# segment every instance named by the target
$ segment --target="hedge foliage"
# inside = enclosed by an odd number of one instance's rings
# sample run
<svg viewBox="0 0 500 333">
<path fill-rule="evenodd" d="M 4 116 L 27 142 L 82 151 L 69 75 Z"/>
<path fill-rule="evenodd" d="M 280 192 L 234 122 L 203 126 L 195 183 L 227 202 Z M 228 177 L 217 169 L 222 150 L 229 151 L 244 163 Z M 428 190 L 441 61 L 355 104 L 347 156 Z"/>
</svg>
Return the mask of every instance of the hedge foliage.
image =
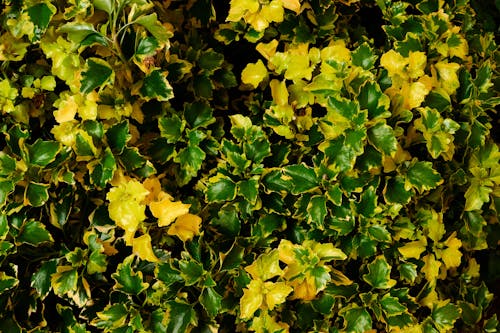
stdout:
<svg viewBox="0 0 500 333">
<path fill-rule="evenodd" d="M 0 332 L 421 332 L 498 332 L 498 319 L 499 245 L 500 178 L 497 105 L 499 101 L 498 1 L 440 0 L 230 0 L 153 1 L 149 0 L 6 0 L 1 14 L 0 59 Z"/>
</svg>

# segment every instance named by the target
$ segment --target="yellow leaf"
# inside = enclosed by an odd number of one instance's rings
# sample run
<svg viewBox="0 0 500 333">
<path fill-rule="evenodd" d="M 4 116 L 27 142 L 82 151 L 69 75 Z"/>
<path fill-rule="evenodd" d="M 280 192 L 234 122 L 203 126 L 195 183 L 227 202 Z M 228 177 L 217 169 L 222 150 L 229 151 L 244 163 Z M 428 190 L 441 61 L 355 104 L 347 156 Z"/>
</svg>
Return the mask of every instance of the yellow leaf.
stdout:
<svg viewBox="0 0 500 333">
<path fill-rule="evenodd" d="M 424 75 L 424 72 L 426 65 L 427 60 L 426 55 L 424 52 L 419 51 L 417 52 L 410 52 L 409 55 L 408 64 L 408 68 L 407 70 L 410 78 L 415 79 L 420 77 Z"/>
<path fill-rule="evenodd" d="M 413 258 L 416 259 L 420 259 L 420 255 L 426 250 L 427 242 L 426 238 L 422 238 L 422 239 L 415 241 L 414 241 L 407 243 L 402 247 L 398 248 L 398 251 L 402 254 L 405 259 Z"/>
<path fill-rule="evenodd" d="M 257 44 L 256 49 L 266 60 L 269 60 L 276 52 L 277 47 L 279 43 L 276 39 L 273 39 L 272 41 L 268 43 L 264 43 L 260 42 L 261 43 Z"/>
<path fill-rule="evenodd" d="M 263 5 L 260 14 L 261 17 L 268 22 L 282 22 L 284 18 L 284 11 L 283 6 L 281 2 L 281 0 L 273 0 L 267 5 Z M 258 31 L 262 31 L 263 29 L 259 30 L 255 28 L 255 25 L 254 28 Z"/>
<path fill-rule="evenodd" d="M 350 49 L 346 48 L 345 43 L 342 41 L 334 44 L 321 49 L 320 53 L 322 61 L 329 61 L 333 60 L 339 63 L 349 63 L 351 60 L 351 56 Z"/>
<path fill-rule="evenodd" d="M 76 140 L 76 135 L 78 131 L 77 125 L 77 121 L 68 121 L 54 126 L 51 131 L 57 141 L 63 144 L 64 146 L 71 147 L 75 144 Z"/>
<path fill-rule="evenodd" d="M 183 242 L 190 240 L 196 235 L 200 235 L 200 228 L 202 220 L 199 216 L 187 213 L 178 217 L 174 224 L 171 225 L 168 231 L 169 236 L 170 235 L 179 237 Z"/>
<path fill-rule="evenodd" d="M 170 225 L 176 218 L 183 215 L 188 213 L 189 211 L 190 204 L 185 204 L 179 201 L 175 202 L 170 200 L 174 199 L 165 192 L 161 192 L 159 196 L 159 201 L 150 202 L 149 206 L 150 210 L 154 217 L 158 218 L 158 226 L 162 227 Z"/>
<path fill-rule="evenodd" d="M 460 65 L 456 63 L 439 62 L 434 66 L 437 70 L 439 77 L 439 82 L 441 86 L 449 95 L 453 94 L 460 85 L 457 74 L 457 72 L 460 67 Z"/>
<path fill-rule="evenodd" d="M 58 109 L 53 112 L 55 120 L 59 123 L 61 123 L 73 120 L 78 110 L 78 105 L 75 100 L 74 96 L 67 93 L 65 95 L 63 92 L 61 99 L 55 102 L 54 104 Z"/>
<path fill-rule="evenodd" d="M 143 187 L 149 191 L 149 193 L 145 199 L 145 203 L 148 204 L 154 201 L 158 200 L 161 191 L 161 185 L 160 181 L 156 176 L 148 178 L 143 182 Z"/>
<path fill-rule="evenodd" d="M 420 304 L 429 308 L 430 309 L 432 309 L 435 303 L 439 302 L 439 297 L 435 289 L 435 282 L 431 282 L 430 285 L 431 289 L 426 296 L 419 301 Z"/>
<path fill-rule="evenodd" d="M 141 203 L 149 193 L 143 186 L 143 185 L 135 179 L 120 183 L 117 187 L 112 187 L 105 197 L 110 202 L 108 208 L 110 218 L 120 227 L 129 232 L 132 233 L 136 231 L 140 223 L 146 218 L 145 213 L 146 206 Z"/>
<path fill-rule="evenodd" d="M 240 299 L 240 319 L 249 319 L 253 316 L 254 312 L 258 310 L 261 305 L 263 301 L 263 291 L 262 293 L 263 286 L 263 282 L 260 280 L 252 280 L 247 287 L 248 288 L 243 289 L 243 295 Z"/>
<path fill-rule="evenodd" d="M 156 256 L 153 251 L 151 242 L 151 238 L 149 234 L 145 234 L 141 236 L 133 239 L 132 243 L 133 249 L 133 251 L 140 259 L 145 260 L 152 262 L 158 262 L 159 260 Z"/>
<path fill-rule="evenodd" d="M 308 301 L 312 300 L 316 297 L 317 291 L 315 282 L 314 277 L 310 276 L 308 276 L 299 283 L 292 285 L 294 286 L 293 291 L 294 291 L 293 298 L 296 299 L 300 299 Z"/>
<path fill-rule="evenodd" d="M 286 298 L 293 290 L 290 286 L 286 285 L 286 283 L 282 282 L 272 283 L 274 282 L 264 282 L 264 288 L 266 289 L 265 296 L 266 304 L 269 309 L 273 310 L 275 306 L 285 302 Z"/>
<path fill-rule="evenodd" d="M 441 250 L 441 258 L 443 262 L 447 269 L 448 269 L 460 266 L 462 254 L 459 249 L 462 245 L 461 241 L 456 238 L 456 231 L 443 243 L 448 248 Z"/>
<path fill-rule="evenodd" d="M 430 218 L 425 222 L 427 222 L 428 236 L 435 242 L 437 242 L 442 238 L 445 233 L 445 228 L 444 224 L 442 220 L 442 213 L 438 213 L 433 209 L 430 210 L 431 214 Z"/>
<path fill-rule="evenodd" d="M 257 12 L 260 7 L 259 0 L 230 0 L 230 9 L 226 21 L 236 22 L 240 20 L 244 16 L 246 12 L 254 13 Z"/>
<path fill-rule="evenodd" d="M 295 250 L 297 247 L 291 241 L 284 239 L 282 239 L 278 247 L 279 259 L 280 260 L 288 265 L 295 263 L 296 260 L 295 255 Z"/>
<path fill-rule="evenodd" d="M 283 272 L 279 265 L 279 254 L 277 249 L 272 251 L 261 255 L 250 265 L 244 268 L 251 275 L 253 279 L 260 279 L 265 281 L 273 277 L 281 275 Z"/>
<path fill-rule="evenodd" d="M 252 85 L 256 89 L 260 83 L 267 77 L 268 73 L 267 69 L 263 62 L 259 59 L 256 64 L 250 63 L 244 68 L 242 72 L 241 77 L 243 83 Z"/>
<path fill-rule="evenodd" d="M 307 248 L 311 248 L 311 249 L 321 261 L 325 260 L 328 261 L 333 259 L 336 260 L 345 260 L 347 257 L 343 251 L 339 249 L 334 247 L 332 243 L 320 243 L 311 240 L 307 240 L 303 242 L 303 247 Z"/>
<path fill-rule="evenodd" d="M 285 81 L 281 81 L 281 82 L 275 79 L 274 79 L 269 83 L 271 90 L 271 94 L 274 102 L 279 106 L 289 105 L 288 104 L 288 100 L 289 96 L 287 88 Z M 292 113 L 293 115 L 293 111 L 292 109 Z"/>
<path fill-rule="evenodd" d="M 408 59 L 405 58 L 400 54 L 394 50 L 390 50 L 382 55 L 380 59 L 380 65 L 386 69 L 391 77 L 397 75 L 404 77 L 406 76 L 404 72 L 405 67 L 408 63 Z"/>
<path fill-rule="evenodd" d="M 301 6 L 299 0 L 282 0 L 283 7 L 290 10 L 294 11 L 297 15 L 298 13 L 299 15 Z"/>
<path fill-rule="evenodd" d="M 441 262 L 437 261 L 435 258 L 434 254 L 427 254 L 427 255 L 423 257 L 424 265 L 421 270 L 425 274 L 425 278 L 429 281 L 433 281 L 438 277 L 441 264 Z"/>
<path fill-rule="evenodd" d="M 401 92 L 404 98 L 404 107 L 408 109 L 412 109 L 420 106 L 429 92 L 427 88 L 424 83 L 418 82 L 414 82 L 410 83 L 404 83 Z"/>
</svg>

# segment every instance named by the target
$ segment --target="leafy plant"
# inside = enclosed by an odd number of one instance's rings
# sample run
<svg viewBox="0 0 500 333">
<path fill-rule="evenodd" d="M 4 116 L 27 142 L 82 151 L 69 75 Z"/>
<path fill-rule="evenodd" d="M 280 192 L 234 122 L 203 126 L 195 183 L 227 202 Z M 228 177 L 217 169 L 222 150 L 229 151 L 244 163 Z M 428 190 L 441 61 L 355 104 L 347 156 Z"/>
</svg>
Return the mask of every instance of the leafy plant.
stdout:
<svg viewBox="0 0 500 333">
<path fill-rule="evenodd" d="M 5 332 L 249 332 L 359 332 L 380 331 L 431 332 L 496 332 L 498 328 L 498 259 L 500 195 L 500 156 L 496 129 L 499 84 L 497 44 L 499 6 L 471 1 L 368 1 L 288 0 L 256 1 L 45 0 L 41 1 L 6 1 L 1 15 L 0 54 L 0 306 L 0 331 Z"/>
</svg>

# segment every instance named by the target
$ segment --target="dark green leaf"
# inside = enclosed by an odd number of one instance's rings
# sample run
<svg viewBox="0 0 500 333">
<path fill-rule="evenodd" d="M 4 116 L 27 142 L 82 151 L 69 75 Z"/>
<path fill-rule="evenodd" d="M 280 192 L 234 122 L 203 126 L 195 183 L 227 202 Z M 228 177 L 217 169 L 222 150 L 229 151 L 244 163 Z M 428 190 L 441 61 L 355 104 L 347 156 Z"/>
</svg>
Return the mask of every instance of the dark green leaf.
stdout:
<svg viewBox="0 0 500 333">
<path fill-rule="evenodd" d="M 221 66 L 224 60 L 224 58 L 223 54 L 214 51 L 209 49 L 201 54 L 200 58 L 198 60 L 198 64 L 201 69 L 209 71 L 213 71 Z"/>
<path fill-rule="evenodd" d="M 383 94 L 379 86 L 376 82 L 367 82 L 363 87 L 362 85 L 358 99 L 361 109 L 367 109 L 368 111 L 369 118 L 372 119 L 379 117 L 382 118 L 386 118 L 391 115 L 389 109 L 390 104 L 390 100 L 387 95 Z"/>
<path fill-rule="evenodd" d="M 0 176 L 8 176 L 13 172 L 16 170 L 16 160 L 3 152 L 4 151 L 0 151 Z"/>
<path fill-rule="evenodd" d="M 91 183 L 101 188 L 105 187 L 108 182 L 113 178 L 114 172 L 116 169 L 116 162 L 114 156 L 108 147 L 106 149 L 103 156 L 100 159 L 98 163 L 91 172 L 90 176 Z"/>
<path fill-rule="evenodd" d="M 366 43 L 362 43 L 357 49 L 352 52 L 352 61 L 354 65 L 361 67 L 367 70 L 371 69 L 374 65 L 377 59 L 377 56 L 373 54 L 373 52 L 369 45 Z"/>
<path fill-rule="evenodd" d="M 0 240 L 6 239 L 5 238 L 9 231 L 9 226 L 7 218 L 7 215 L 0 213 Z"/>
<path fill-rule="evenodd" d="M 87 68 L 82 74 L 82 78 L 81 83 L 80 92 L 86 94 L 103 85 L 112 77 L 113 71 L 107 62 L 101 59 L 95 58 L 90 58 L 86 60 Z"/>
<path fill-rule="evenodd" d="M 383 256 L 379 256 L 373 261 L 367 265 L 368 273 L 363 275 L 363 280 L 369 284 L 374 288 L 381 289 L 388 289 L 395 285 L 395 281 L 390 278 L 391 267 Z"/>
<path fill-rule="evenodd" d="M 178 141 L 181 136 L 182 132 L 184 129 L 184 123 L 177 115 L 173 115 L 170 117 L 162 117 L 158 119 L 158 125 L 162 137 L 166 138 L 168 143 L 174 143 Z"/>
<path fill-rule="evenodd" d="M 114 288 L 127 294 L 137 295 L 147 288 L 149 285 L 143 282 L 143 275 L 141 271 L 136 272 L 132 269 L 131 265 L 136 255 L 132 255 L 126 258 L 125 258 L 123 262 L 119 264 L 115 272 L 110 276 L 116 281 Z"/>
<path fill-rule="evenodd" d="M 177 270 L 173 268 L 169 262 L 163 262 L 165 263 L 160 263 L 157 267 L 155 274 L 158 279 L 165 283 L 166 286 L 169 286 L 177 282 L 179 282 L 183 281 L 183 279 L 180 274 L 180 271 Z"/>
<path fill-rule="evenodd" d="M 304 164 L 297 164 L 295 165 L 289 165 L 283 168 L 283 174 L 291 178 L 290 181 L 292 186 L 291 193 L 294 194 L 299 194 L 305 192 L 310 191 L 318 187 L 318 180 L 314 169 L 309 167 Z M 290 188 L 287 189 L 290 190 Z"/>
<path fill-rule="evenodd" d="M 391 127 L 384 123 L 379 123 L 368 129 L 368 139 L 371 144 L 378 150 L 383 153 L 387 155 L 391 155 L 396 152 L 397 148 L 397 140 Z"/>
<path fill-rule="evenodd" d="M 403 329 L 415 323 L 415 321 L 411 315 L 407 313 L 403 313 L 398 315 L 390 316 L 387 319 L 387 323 L 392 327 L 398 327 L 402 329 Z M 424 328 L 424 332 L 428 333 L 426 332 Z"/>
<path fill-rule="evenodd" d="M 135 53 L 136 56 L 143 56 L 154 55 L 156 51 L 159 47 L 159 44 L 155 37 L 147 37 L 140 40 L 138 45 L 137 46 Z"/>
<path fill-rule="evenodd" d="M 281 192 L 288 192 L 292 186 L 292 180 L 286 176 L 279 170 L 273 170 L 266 174 L 263 178 L 263 183 L 268 191 Z"/>
<path fill-rule="evenodd" d="M 55 13 L 57 11 L 56 7 L 51 4 L 44 3 L 40 3 L 33 6 L 29 7 L 27 11 L 29 16 L 35 27 L 34 30 L 35 36 L 35 40 L 39 40 L 42 34 L 47 28 L 52 17 Z"/>
<path fill-rule="evenodd" d="M 14 191 L 14 184 L 12 181 L 8 180 L 4 181 L 0 181 L 0 207 L 4 205 L 6 203 L 8 195 Z"/>
<path fill-rule="evenodd" d="M 35 165 L 42 166 L 47 166 L 51 162 L 55 160 L 56 156 L 60 150 L 60 146 L 59 142 L 55 141 L 44 141 L 41 139 L 37 139 L 33 145 L 27 145 L 29 152 L 29 159 L 30 163 Z"/>
<path fill-rule="evenodd" d="M 218 202 L 229 201 L 233 200 L 236 196 L 236 185 L 231 179 L 225 178 L 219 178 L 219 179 L 211 181 L 208 185 L 206 193 L 207 199 L 210 202 Z"/>
<path fill-rule="evenodd" d="M 65 295 L 69 292 L 73 292 L 77 290 L 78 274 L 77 269 L 70 266 L 58 266 L 55 273 L 51 275 L 51 284 L 55 294 L 61 296 Z"/>
<path fill-rule="evenodd" d="M 45 262 L 41 265 L 37 272 L 31 277 L 31 286 L 37 291 L 38 295 L 42 300 L 46 297 L 50 290 L 51 286 L 51 278 L 52 274 L 56 273 L 57 264 L 57 260 L 53 259 Z"/>
<path fill-rule="evenodd" d="M 122 121 L 122 122 L 115 124 L 106 131 L 106 136 L 109 146 L 112 150 L 116 152 L 121 153 L 126 144 L 130 137 L 129 130 L 129 125 L 127 120 Z"/>
<path fill-rule="evenodd" d="M 7 290 L 11 289 L 17 285 L 18 285 L 19 281 L 14 277 L 9 276 L 4 273 L 5 272 L 0 272 L 0 295 L 6 291 Z"/>
<path fill-rule="evenodd" d="M 60 29 L 59 27 L 59 32 L 63 33 L 67 33 L 68 39 L 76 44 L 80 44 L 84 40 L 90 35 L 97 34 L 104 38 L 101 34 L 94 29 L 93 25 L 89 23 L 79 22 L 71 22 L 64 24 Z M 106 46 L 106 44 L 103 45 Z"/>
<path fill-rule="evenodd" d="M 211 287 L 207 287 L 203 289 L 203 290 L 199 298 L 200 303 L 207 312 L 210 317 L 215 317 L 218 313 L 222 306 L 221 302 L 223 297 L 218 293 Z"/>
<path fill-rule="evenodd" d="M 414 187 L 420 192 L 432 189 L 436 187 L 443 182 L 443 181 L 439 173 L 432 168 L 432 162 L 417 161 L 413 161 L 413 162 L 408 169 L 406 177 L 410 184 Z"/>
<path fill-rule="evenodd" d="M 27 187 L 25 192 L 25 196 L 29 204 L 34 207 L 39 207 L 44 205 L 49 198 L 48 189 L 51 185 L 38 183 L 30 182 Z"/>
<path fill-rule="evenodd" d="M 360 203 L 359 201 L 358 207 L 358 213 L 364 216 L 367 217 L 373 216 L 375 214 L 375 210 L 377 207 L 377 195 L 374 188 L 372 187 L 368 187 L 370 188 L 365 189 L 361 196 Z"/>
<path fill-rule="evenodd" d="M 403 263 L 398 266 L 398 270 L 400 274 L 401 278 L 411 283 L 413 283 L 418 275 L 417 270 L 417 265 L 410 263 Z"/>
<path fill-rule="evenodd" d="M 159 70 L 153 70 L 149 75 L 144 78 L 142 87 L 140 89 L 141 94 L 146 100 L 155 99 L 159 101 L 166 101 L 174 97 L 172 88 L 168 82 L 165 75 Z"/>
<path fill-rule="evenodd" d="M 258 179 L 252 178 L 247 180 L 243 180 L 237 183 L 237 188 L 238 194 L 242 196 L 251 203 L 255 204 L 258 194 L 258 189 L 259 185 L 258 183 Z"/>
<path fill-rule="evenodd" d="M 325 218 L 327 214 L 326 200 L 325 196 L 314 195 L 310 200 L 307 206 L 307 212 L 309 216 L 308 223 L 311 223 L 321 230 L 324 228 L 324 224 Z"/>
<path fill-rule="evenodd" d="M 212 114 L 212 110 L 209 104 L 201 101 L 195 101 L 197 102 L 190 103 L 185 105 L 184 117 L 191 128 L 204 127 L 215 122 L 216 120 Z"/>
<path fill-rule="evenodd" d="M 96 318 L 94 319 L 93 323 L 97 328 L 105 330 L 109 330 L 115 328 L 123 327 L 126 323 L 127 316 L 129 315 L 129 310 L 122 304 L 113 304 L 107 306 L 103 311 L 98 313 Z"/>
<path fill-rule="evenodd" d="M 137 169 L 142 167 L 146 162 L 146 160 L 144 156 L 143 156 L 139 153 L 139 149 L 135 147 L 125 147 L 121 155 L 120 156 L 120 160 L 128 171 L 136 170 Z"/>
<path fill-rule="evenodd" d="M 237 236 L 239 233 L 241 227 L 237 212 L 234 207 L 227 206 L 222 208 L 218 213 L 218 217 L 213 219 L 212 223 L 217 229 L 221 233 L 229 237 Z"/>
<path fill-rule="evenodd" d="M 234 244 L 229 251 L 224 254 L 224 257 L 221 266 L 221 271 L 225 271 L 235 269 L 240 267 L 243 260 L 244 252 L 245 254 L 245 249 L 242 247 L 236 244 Z"/>
<path fill-rule="evenodd" d="M 409 202 L 413 194 L 411 190 L 410 191 L 406 190 L 405 186 L 405 182 L 403 178 L 399 176 L 393 178 L 389 178 L 386 185 L 384 189 L 384 198 L 387 203 L 396 203 L 405 204 Z"/>
<path fill-rule="evenodd" d="M 208 76 L 204 75 L 198 75 L 194 77 L 193 83 L 193 87 L 196 95 L 202 98 L 208 99 L 212 98 L 213 92 L 213 87 L 212 82 Z"/>
<path fill-rule="evenodd" d="M 75 152 L 80 156 L 88 156 L 93 157 L 96 150 L 95 146 L 94 145 L 90 136 L 86 137 L 84 137 L 81 133 L 77 133 L 75 143 Z"/>
<path fill-rule="evenodd" d="M 191 305 L 174 301 L 169 301 L 167 304 L 167 327 L 165 333 L 173 333 L 188 332 L 188 326 L 195 323 L 196 317 L 195 313 Z"/>
<path fill-rule="evenodd" d="M 204 273 L 204 270 L 202 265 L 194 261 L 190 260 L 183 260 L 179 262 L 179 267 L 181 276 L 184 280 L 186 285 L 192 285 L 196 284 L 200 280 Z"/>
<path fill-rule="evenodd" d="M 460 316 L 460 309 L 456 305 L 451 303 L 445 302 L 444 304 L 442 303 L 438 304 L 434 304 L 431 315 L 437 329 L 441 331 L 449 330 L 453 327 L 455 322 Z"/>
<path fill-rule="evenodd" d="M 406 307 L 399 302 L 398 298 L 390 296 L 389 294 L 385 294 L 380 301 L 380 303 L 384 312 L 387 316 L 392 316 L 401 314 L 408 310 Z"/>
<path fill-rule="evenodd" d="M 342 310 L 340 314 L 344 319 L 344 331 L 346 332 L 359 333 L 363 333 L 371 329 L 372 329 L 372 318 L 368 312 L 365 308 L 357 307 L 350 307 Z"/>
</svg>

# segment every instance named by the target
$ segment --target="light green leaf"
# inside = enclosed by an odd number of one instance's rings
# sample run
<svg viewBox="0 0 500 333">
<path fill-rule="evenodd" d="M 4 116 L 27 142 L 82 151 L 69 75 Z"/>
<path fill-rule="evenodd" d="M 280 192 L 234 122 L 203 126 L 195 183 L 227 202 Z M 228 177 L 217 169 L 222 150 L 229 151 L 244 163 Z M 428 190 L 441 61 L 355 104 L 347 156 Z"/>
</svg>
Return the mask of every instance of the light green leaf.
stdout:
<svg viewBox="0 0 500 333">
<path fill-rule="evenodd" d="M 454 304 L 450 303 L 449 300 L 445 300 L 433 305 L 431 316 L 435 324 L 439 331 L 444 331 L 452 329 L 456 320 L 460 318 L 460 308 Z"/>
<path fill-rule="evenodd" d="M 136 23 L 141 25 L 145 27 L 151 34 L 154 37 L 161 43 L 164 44 L 168 43 L 168 39 L 171 37 L 171 33 L 163 26 L 157 18 L 157 13 L 151 14 L 139 17 L 136 21 Z"/>
<path fill-rule="evenodd" d="M 114 8 L 115 2 L 116 1 L 110 0 L 93 0 L 94 7 L 97 9 L 102 10 L 106 12 L 107 12 L 110 16 Z"/>
</svg>

